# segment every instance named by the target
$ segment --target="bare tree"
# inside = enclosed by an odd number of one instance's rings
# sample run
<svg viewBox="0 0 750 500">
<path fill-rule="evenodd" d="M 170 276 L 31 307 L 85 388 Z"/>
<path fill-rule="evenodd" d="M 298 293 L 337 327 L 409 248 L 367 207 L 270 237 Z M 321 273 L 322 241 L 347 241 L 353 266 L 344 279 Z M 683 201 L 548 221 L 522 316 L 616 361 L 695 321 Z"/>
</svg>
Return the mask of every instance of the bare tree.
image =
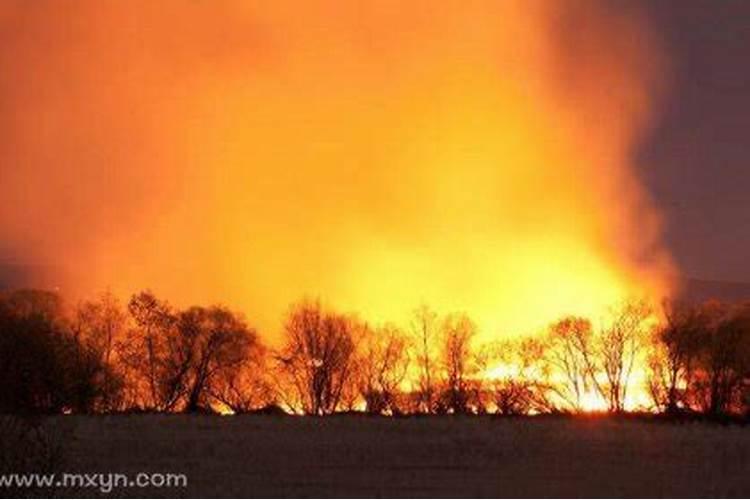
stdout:
<svg viewBox="0 0 750 500">
<path fill-rule="evenodd" d="M 259 342 L 250 342 L 246 356 L 239 364 L 224 367 L 209 387 L 210 392 L 213 399 L 236 414 L 249 412 L 276 404 L 276 396 L 269 375 L 270 368 L 267 362 L 267 349 Z"/>
<path fill-rule="evenodd" d="M 396 401 L 397 394 L 408 370 L 409 362 L 406 337 L 397 327 L 390 325 L 386 325 L 375 329 L 367 329 L 360 345 L 359 380 L 360 392 L 365 402 L 367 412 L 377 414 L 398 412 Z"/>
<path fill-rule="evenodd" d="M 97 405 L 97 410 L 106 412 L 115 410 L 120 407 L 120 399 L 123 383 L 116 358 L 116 343 L 123 340 L 127 330 L 128 317 L 115 296 L 111 292 L 105 291 L 96 300 L 81 302 L 73 313 L 72 327 L 75 337 L 90 346 L 92 350 L 106 369 L 102 370 L 101 391 L 101 397 Z"/>
<path fill-rule="evenodd" d="M 653 316 L 652 309 L 645 301 L 631 300 L 625 302 L 613 310 L 610 323 L 602 329 L 598 342 L 598 355 L 605 382 L 596 384 L 608 404 L 609 410 L 613 412 L 624 412 L 632 372 L 638 358 L 645 346 L 650 332 L 653 327 Z M 594 381 L 599 373 L 592 373 Z"/>
<path fill-rule="evenodd" d="M 552 324 L 549 328 L 546 341 L 548 346 L 545 358 L 549 364 L 548 371 L 552 374 L 551 378 L 561 380 L 552 384 L 553 390 L 568 408 L 578 412 L 582 410 L 584 397 L 597 383 L 595 375 L 596 367 L 594 339 L 592 327 L 589 320 L 582 317 L 568 316 Z"/>
<path fill-rule="evenodd" d="M 671 302 L 664 304 L 664 322 L 656 331 L 650 346 L 650 353 L 648 362 L 649 370 L 649 389 L 656 408 L 671 414 L 690 408 L 692 398 L 690 391 L 703 347 L 709 341 L 712 325 L 712 317 L 711 308 Z"/>
<path fill-rule="evenodd" d="M 470 318 L 463 314 L 454 314 L 445 318 L 442 327 L 443 340 L 442 361 L 446 381 L 445 402 L 447 408 L 455 413 L 465 413 L 469 412 L 471 378 L 477 374 L 477 367 L 472 358 L 472 341 L 476 334 L 476 326 Z"/>
<path fill-rule="evenodd" d="M 304 301 L 292 307 L 285 324 L 285 346 L 277 357 L 281 373 L 286 376 L 293 393 L 291 398 L 287 398 L 289 403 L 307 414 L 318 415 L 330 414 L 337 411 L 346 385 L 352 382 L 351 374 L 353 367 L 355 346 L 352 334 L 353 324 L 351 318 L 331 312 L 324 311 L 319 302 L 310 302 Z"/>
<path fill-rule="evenodd" d="M 433 413 L 436 409 L 438 377 L 438 367 L 436 346 L 439 341 L 439 334 L 438 315 L 427 306 L 423 304 L 413 312 L 410 329 L 412 339 L 411 344 L 415 353 L 415 359 L 418 371 L 417 382 L 417 389 L 418 409 L 423 413 Z"/>
<path fill-rule="evenodd" d="M 90 347 L 72 334 L 64 310 L 61 298 L 55 293 L 33 290 L 23 290 L 0 295 L 0 379 L 3 383 L 0 387 L 0 412 L 17 413 L 57 413 L 70 411 L 80 413 L 95 411 L 101 388 L 102 371 L 106 369 Z"/>
<path fill-rule="evenodd" d="M 174 311 L 168 304 L 157 299 L 149 292 L 143 292 L 130 299 L 129 310 L 135 325 L 128 333 L 125 341 L 118 344 L 118 355 L 128 369 L 128 381 L 133 392 L 132 401 L 144 408 L 159 411 L 188 411 L 211 410 L 216 402 L 227 404 L 216 397 L 221 394 L 227 395 L 228 385 L 236 383 L 235 374 L 247 360 L 251 349 L 258 344 L 257 336 L 241 317 L 220 306 L 207 307 L 192 307 L 183 311 Z"/>
<path fill-rule="evenodd" d="M 694 389 L 704 411 L 713 416 L 742 413 L 747 411 L 747 403 L 745 399 L 750 385 L 750 304 L 733 308 L 714 308 L 716 320 L 702 351 L 700 366 L 695 380 Z"/>
<path fill-rule="evenodd" d="M 175 361 L 172 375 L 175 381 L 182 379 L 186 397 L 185 410 L 192 411 L 210 409 L 212 405 L 211 395 L 216 393 L 216 387 L 222 383 L 218 380 L 229 376 L 244 363 L 252 346 L 257 342 L 257 336 L 240 317 L 224 308 L 215 306 L 210 308 L 193 307 L 179 314 L 177 325 L 181 346 L 173 351 Z"/>
<path fill-rule="evenodd" d="M 533 338 L 525 338 L 512 341 L 502 342 L 496 346 L 497 354 L 495 358 L 503 372 L 491 382 L 491 386 L 494 404 L 498 413 L 505 415 L 524 415 L 551 411 L 555 407 L 549 396 L 551 389 L 549 383 L 549 373 L 543 361 L 546 353 L 546 347 L 541 340 Z"/>
<path fill-rule="evenodd" d="M 176 339 L 176 314 L 167 303 L 159 300 L 149 291 L 143 291 L 133 296 L 128 303 L 128 310 L 135 326 L 128 332 L 125 340 L 117 344 L 118 355 L 127 369 L 127 377 L 130 390 L 131 403 L 146 409 L 163 411 L 173 409 L 179 398 L 180 388 L 175 380 L 167 380 L 169 369 L 164 360 L 175 359 L 168 353 L 180 345 Z"/>
</svg>

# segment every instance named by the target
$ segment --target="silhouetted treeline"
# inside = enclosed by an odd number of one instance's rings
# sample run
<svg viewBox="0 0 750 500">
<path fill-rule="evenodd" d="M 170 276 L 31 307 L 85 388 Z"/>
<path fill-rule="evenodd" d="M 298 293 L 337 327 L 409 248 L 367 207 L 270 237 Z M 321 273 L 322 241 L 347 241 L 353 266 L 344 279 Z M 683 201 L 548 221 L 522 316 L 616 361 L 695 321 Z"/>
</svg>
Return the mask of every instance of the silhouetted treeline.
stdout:
<svg viewBox="0 0 750 500">
<path fill-rule="evenodd" d="M 629 301 L 619 305 L 596 327 L 587 318 L 564 317 L 533 335 L 487 344 L 478 344 L 476 324 L 465 314 L 440 315 L 424 305 L 415 311 L 408 325 L 371 325 L 353 316 L 333 311 L 312 300 L 293 304 L 285 318 L 280 348 L 270 349 L 242 316 L 220 306 L 177 309 L 145 290 L 122 305 L 110 292 L 67 309 L 56 293 L 23 289 L 0 296 L 0 413 L 104 413 L 134 411 L 171 412 L 221 412 L 286 411 L 317 415 L 356 411 L 378 414 L 495 414 L 516 415 L 605 409 L 610 412 L 645 410 L 671 414 L 704 413 L 713 416 L 750 414 L 750 305 L 710 303 L 695 305 L 669 303 L 656 313 L 643 301 Z"/>
</svg>

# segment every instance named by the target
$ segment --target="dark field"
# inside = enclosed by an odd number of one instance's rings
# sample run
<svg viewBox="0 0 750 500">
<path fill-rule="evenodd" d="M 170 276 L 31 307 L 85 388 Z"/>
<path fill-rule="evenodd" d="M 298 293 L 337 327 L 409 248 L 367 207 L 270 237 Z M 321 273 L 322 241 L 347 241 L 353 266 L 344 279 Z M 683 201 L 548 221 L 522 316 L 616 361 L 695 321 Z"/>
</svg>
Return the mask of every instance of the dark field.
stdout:
<svg viewBox="0 0 750 500">
<path fill-rule="evenodd" d="M 108 496 L 264 496 L 353 496 L 357 497 L 534 496 L 627 496 L 750 496 L 750 427 L 596 419 L 533 418 L 519 419 L 434 417 L 401 419 L 344 416 L 325 418 L 250 416 L 144 416 L 62 417 L 71 438 L 65 470 L 92 472 L 171 472 L 188 474 L 188 487 L 156 490 L 118 489 Z"/>
</svg>

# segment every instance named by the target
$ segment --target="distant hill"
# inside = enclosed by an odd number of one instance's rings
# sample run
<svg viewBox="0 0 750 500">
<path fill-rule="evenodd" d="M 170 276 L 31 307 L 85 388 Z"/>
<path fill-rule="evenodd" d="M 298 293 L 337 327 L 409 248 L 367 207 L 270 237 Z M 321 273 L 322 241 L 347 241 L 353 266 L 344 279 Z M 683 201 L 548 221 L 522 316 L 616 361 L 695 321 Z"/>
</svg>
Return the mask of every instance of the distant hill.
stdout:
<svg viewBox="0 0 750 500">
<path fill-rule="evenodd" d="M 28 271 L 23 266 L 0 263 L 0 290 L 13 288 L 18 286 L 22 286 L 24 279 Z"/>
<path fill-rule="evenodd" d="M 30 265 L 0 262 L 0 291 L 21 288 L 32 288 L 51 289 L 55 287 L 55 283 L 48 283 L 40 279 L 39 276 L 47 276 L 54 275 L 52 267 L 40 265 Z"/>
<path fill-rule="evenodd" d="M 681 298 L 690 302 L 702 302 L 708 300 L 716 300 L 728 302 L 750 301 L 750 283 L 744 282 L 736 282 L 712 280 L 693 279 L 689 279 L 684 282 L 681 292 Z"/>
<path fill-rule="evenodd" d="M 750 301 L 750 282 L 737 282 L 714 280 L 694 279 L 690 278 L 684 281 L 680 293 L 680 298 L 690 302 L 701 302 L 712 299 L 727 302 Z M 10 264 L 0 262 L 0 291 L 16 288 L 29 287 L 53 288 L 49 285 L 38 281 L 33 277 L 42 275 L 42 271 L 47 271 L 48 276 L 50 269 L 39 266 L 33 266 Z"/>
</svg>

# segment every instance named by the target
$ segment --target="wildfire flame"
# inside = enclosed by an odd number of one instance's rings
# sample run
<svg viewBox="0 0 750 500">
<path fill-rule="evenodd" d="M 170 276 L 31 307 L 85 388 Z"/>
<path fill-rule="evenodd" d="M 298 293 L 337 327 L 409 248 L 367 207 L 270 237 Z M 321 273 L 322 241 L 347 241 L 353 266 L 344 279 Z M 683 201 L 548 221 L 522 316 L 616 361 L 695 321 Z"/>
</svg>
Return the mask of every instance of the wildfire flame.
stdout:
<svg viewBox="0 0 750 500">
<path fill-rule="evenodd" d="M 272 341 L 288 303 L 307 293 L 371 319 L 400 320 L 421 302 L 443 311 L 464 310 L 477 320 L 483 339 L 527 332 L 568 313 L 596 318 L 609 306 L 630 295 L 658 298 L 669 289 L 670 259 L 659 243 L 659 214 L 640 185 L 632 161 L 635 145 L 648 122 L 663 63 L 644 18 L 624 5 L 615 9 L 593 1 L 341 2 L 148 2 L 49 4 L 44 9 L 12 2 L 0 6 L 6 111 L 0 123 L 0 156 L 5 167 L 0 205 L 0 234 L 9 254 L 37 265 L 41 280 L 63 280 L 65 292 L 85 293 L 108 286 L 125 295 L 146 286 L 180 304 L 219 301 L 244 310 Z"/>
</svg>

